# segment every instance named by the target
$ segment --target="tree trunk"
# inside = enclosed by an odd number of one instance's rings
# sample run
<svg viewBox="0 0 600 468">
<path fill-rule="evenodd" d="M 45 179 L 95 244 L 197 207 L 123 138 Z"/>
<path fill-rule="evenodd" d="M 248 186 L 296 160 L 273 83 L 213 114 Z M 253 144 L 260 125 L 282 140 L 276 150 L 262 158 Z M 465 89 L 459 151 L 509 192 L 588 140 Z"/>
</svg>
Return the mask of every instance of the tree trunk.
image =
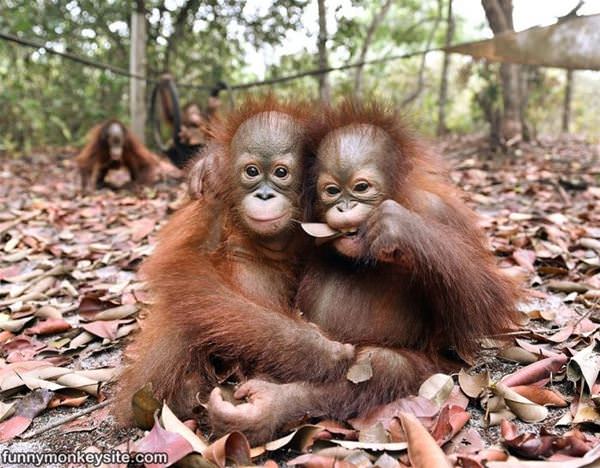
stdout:
<svg viewBox="0 0 600 468">
<path fill-rule="evenodd" d="M 146 30 L 145 5 L 143 0 L 136 0 L 135 4 L 135 8 L 132 12 L 131 23 L 130 74 L 146 76 L 146 39 L 147 35 Z M 146 102 L 146 82 L 141 79 L 130 77 L 130 109 L 131 131 L 143 142 L 145 142 L 145 124 L 147 115 Z"/>
<path fill-rule="evenodd" d="M 570 129 L 571 107 L 572 95 L 574 83 L 573 69 L 568 69 L 566 72 L 566 80 L 563 104 L 562 123 L 562 132 L 569 133 Z M 576 6 L 568 13 L 564 16 L 558 18 L 559 22 L 567 21 L 578 17 L 577 13 L 584 4 L 584 0 L 580 0 Z"/>
<path fill-rule="evenodd" d="M 369 26 L 359 55 L 358 61 L 360 65 L 357 68 L 355 73 L 354 92 L 356 96 L 361 96 L 363 63 L 366 59 L 367 53 L 377 29 L 387 14 L 393 2 L 392 0 L 386 0 L 379 11 L 380 12 L 375 13 Z"/>
<path fill-rule="evenodd" d="M 444 57 L 441 78 L 439 95 L 438 110 L 437 135 L 440 136 L 447 133 L 446 118 L 445 119 L 448 85 L 448 70 L 449 70 L 451 54 L 445 52 Z M 453 4 L 453 0 L 448 0 L 447 15 L 447 24 L 445 40 L 445 47 L 449 47 L 452 42 L 455 27 L 452 9 Z"/>
<path fill-rule="evenodd" d="M 517 64 L 502 63 L 500 66 L 500 73 L 502 88 L 503 106 L 503 110 L 500 121 L 500 137 L 504 142 L 522 138 L 520 94 L 520 68 Z M 482 5 L 485 11 L 489 25 L 495 36 L 507 31 L 514 31 L 512 15 L 513 9 L 512 0 L 482 0 Z"/>
<path fill-rule="evenodd" d="M 532 66 L 525 65 L 521 67 L 519 88 L 520 103 L 520 107 L 519 111 L 522 134 L 523 141 L 531 141 L 534 136 L 530 125 L 527 118 L 527 109 L 529 101 L 529 92 L 530 88 L 529 84 L 530 80 L 530 76 L 534 73 L 535 68 Z"/>
<path fill-rule="evenodd" d="M 421 62 L 418 74 L 417 84 L 416 88 L 403 99 L 400 104 L 400 108 L 406 106 L 416 99 L 419 96 L 423 89 L 425 84 L 425 69 L 427 52 L 424 52 L 421 57 Z M 438 0 L 438 9 L 434 24 L 430 32 L 426 43 L 425 50 L 426 51 L 430 49 L 434 37 L 443 15 L 443 7 L 442 0 Z"/>
<path fill-rule="evenodd" d="M 573 70 L 570 69 L 566 71 L 566 79 L 564 97 L 563 105 L 562 124 L 562 131 L 566 133 L 570 132 L 571 105 L 573 88 Z"/>
<path fill-rule="evenodd" d="M 167 40 L 167 44 L 164 55 L 163 64 L 163 72 L 169 72 L 171 65 L 171 58 L 176 55 L 179 41 L 185 32 L 186 22 L 187 19 L 190 14 L 194 14 L 200 5 L 200 0 L 188 0 L 180 9 L 173 25 L 173 32 Z"/>
<path fill-rule="evenodd" d="M 327 52 L 327 39 L 328 35 L 327 32 L 326 9 L 325 0 L 318 0 L 319 33 L 318 34 L 318 65 L 319 69 L 325 69 L 329 67 Z M 319 93 L 321 101 L 326 103 L 330 101 L 330 90 L 328 77 L 328 73 L 323 73 L 318 76 L 319 84 Z"/>
</svg>

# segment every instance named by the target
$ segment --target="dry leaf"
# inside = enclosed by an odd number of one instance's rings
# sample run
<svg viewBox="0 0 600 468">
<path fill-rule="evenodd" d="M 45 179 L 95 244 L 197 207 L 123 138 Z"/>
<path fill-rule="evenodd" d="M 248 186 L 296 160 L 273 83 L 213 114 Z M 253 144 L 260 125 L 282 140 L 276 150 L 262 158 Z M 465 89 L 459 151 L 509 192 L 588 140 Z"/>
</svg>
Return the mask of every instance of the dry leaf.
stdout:
<svg viewBox="0 0 600 468">
<path fill-rule="evenodd" d="M 162 408 L 160 420 L 165 429 L 171 432 L 177 433 L 189 442 L 194 451 L 202 454 L 208 446 L 207 442 L 201 439 L 175 416 L 165 402 Z"/>
<path fill-rule="evenodd" d="M 451 466 L 444 453 L 439 447 L 433 438 L 418 420 L 417 418 L 412 415 L 403 412 L 400 416 L 401 423 L 407 437 L 409 459 L 414 468 L 445 468 Z"/>
<path fill-rule="evenodd" d="M 448 375 L 439 373 L 431 376 L 421 384 L 418 393 L 419 396 L 423 397 L 435 402 L 438 406 L 442 406 L 443 404 L 448 398 L 454 388 L 454 380 Z"/>
<path fill-rule="evenodd" d="M 472 398 L 478 398 L 484 390 L 488 387 L 490 382 L 489 377 L 487 371 L 479 374 L 472 375 L 461 369 L 458 376 L 458 379 L 461 390 L 468 396 Z"/>
<path fill-rule="evenodd" d="M 225 468 L 228 461 L 236 465 L 250 465 L 251 461 L 250 452 L 250 446 L 245 436 L 239 432 L 233 432 L 222 437 L 206 448 L 203 454 L 205 458 L 214 463 L 221 468 Z"/>
<path fill-rule="evenodd" d="M 539 422 L 545 419 L 548 415 L 548 411 L 546 407 L 537 404 L 527 399 L 501 382 L 497 382 L 492 388 L 493 392 L 498 396 L 503 398 L 509 409 L 521 419 L 526 422 Z"/>
<path fill-rule="evenodd" d="M 510 387 L 512 386 L 532 384 L 559 372 L 566 363 L 568 359 L 566 355 L 562 354 L 550 357 L 531 364 L 510 375 L 503 377 L 501 381 L 504 384 Z"/>
<path fill-rule="evenodd" d="M 339 235 L 339 231 L 333 229 L 324 223 L 301 223 L 302 229 L 308 234 L 313 237 L 320 238 L 326 238 L 335 236 Z"/>
</svg>

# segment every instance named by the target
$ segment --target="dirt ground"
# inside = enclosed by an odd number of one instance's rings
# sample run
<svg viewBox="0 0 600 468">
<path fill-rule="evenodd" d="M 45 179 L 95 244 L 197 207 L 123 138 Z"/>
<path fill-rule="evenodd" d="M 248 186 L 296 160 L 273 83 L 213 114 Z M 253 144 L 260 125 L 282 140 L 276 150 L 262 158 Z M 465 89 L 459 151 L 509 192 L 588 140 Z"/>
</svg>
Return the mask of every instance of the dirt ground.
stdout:
<svg viewBox="0 0 600 468">
<path fill-rule="evenodd" d="M 77 193 L 77 180 L 69 150 L 44 149 L 19 158 L 4 154 L 0 160 L 0 322 L 2 354 L 0 360 L 0 384 L 3 370 L 17 363 L 48 360 L 55 366 L 74 370 L 97 369 L 120 369 L 123 346 L 135 335 L 136 317 L 149 299 L 144 283 L 135 276 L 140 262 L 150 253 L 160 227 L 181 201 L 184 194 L 183 184 L 171 181 L 137 192 L 104 189 L 81 198 Z M 445 139 L 441 146 L 452 167 L 451 178 L 465 190 L 467 202 L 478 212 L 501 266 L 523 279 L 525 286 L 533 291 L 525 311 L 521 338 L 571 356 L 597 339 L 600 316 L 597 306 L 600 288 L 600 168 L 596 146 L 575 138 L 547 139 L 513 148 L 508 156 L 491 154 L 484 140 L 478 136 Z M 144 436 L 140 429 L 118 429 L 106 405 L 66 423 L 64 419 L 83 412 L 113 398 L 115 376 L 94 381 L 101 390 L 96 395 L 75 384 L 61 384 L 61 389 L 53 388 L 44 377 L 41 387 L 57 392 L 51 397 L 57 408 L 36 410 L 29 428 L 0 444 L 0 452 L 71 452 L 94 447 L 106 451 Z M 552 388 L 565 397 L 570 406 L 549 409 L 548 416 L 541 422 L 529 423 L 516 419 L 518 430 L 536 432 L 542 427 L 558 435 L 573 428 L 575 424 L 554 426 L 567 412 L 576 417 L 578 409 L 572 405 L 581 387 L 565 378 L 552 383 Z M 524 366 L 520 363 L 498 357 L 497 348 L 483 349 L 472 370 L 487 371 L 494 382 Z M 463 430 L 475 429 L 487 446 L 498 444 L 502 439 L 499 426 L 488 427 L 479 401 L 472 398 L 466 411 L 471 415 Z M 0 385 L 2 401 L 8 404 L 28 394 L 35 384 L 6 389 Z M 598 436 L 599 412 L 577 425 L 591 436 Z M 573 323 L 573 317 L 581 319 L 563 341 L 551 340 L 556 333 Z M 129 307 L 107 320 L 98 316 L 99 312 L 124 306 Z M 32 328 L 48 320 L 60 320 L 45 328 Z M 290 456 L 284 452 L 272 457 L 280 461 Z M 0 407 L 0 421 L 10 420 Z M 580 323 L 583 319 L 589 327 L 582 329 Z"/>
</svg>

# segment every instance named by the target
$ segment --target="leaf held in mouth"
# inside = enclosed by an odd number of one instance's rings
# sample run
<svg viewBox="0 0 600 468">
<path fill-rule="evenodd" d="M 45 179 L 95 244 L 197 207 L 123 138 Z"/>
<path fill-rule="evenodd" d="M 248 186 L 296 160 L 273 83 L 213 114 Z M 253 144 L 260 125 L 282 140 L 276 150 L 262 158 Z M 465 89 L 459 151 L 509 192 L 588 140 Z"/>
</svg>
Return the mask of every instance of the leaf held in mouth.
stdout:
<svg viewBox="0 0 600 468">
<path fill-rule="evenodd" d="M 324 223 L 301 223 L 301 226 L 304 231 L 311 236 L 317 238 L 326 238 L 336 236 L 340 234 L 339 232 L 333 229 Z"/>
</svg>

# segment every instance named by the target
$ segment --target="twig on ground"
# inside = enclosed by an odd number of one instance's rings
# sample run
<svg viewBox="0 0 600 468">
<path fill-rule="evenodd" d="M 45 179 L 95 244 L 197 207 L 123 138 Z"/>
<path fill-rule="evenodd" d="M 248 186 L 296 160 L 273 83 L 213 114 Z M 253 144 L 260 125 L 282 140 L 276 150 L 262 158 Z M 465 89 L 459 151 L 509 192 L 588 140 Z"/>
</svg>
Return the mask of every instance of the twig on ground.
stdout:
<svg viewBox="0 0 600 468">
<path fill-rule="evenodd" d="M 38 436 L 42 434 L 55 429 L 82 416 L 92 413 L 94 411 L 102 408 L 113 402 L 113 399 L 108 399 L 90 407 L 78 413 L 53 422 L 47 425 L 29 433 L 19 437 L 21 439 L 25 440 L 33 438 Z"/>
</svg>

